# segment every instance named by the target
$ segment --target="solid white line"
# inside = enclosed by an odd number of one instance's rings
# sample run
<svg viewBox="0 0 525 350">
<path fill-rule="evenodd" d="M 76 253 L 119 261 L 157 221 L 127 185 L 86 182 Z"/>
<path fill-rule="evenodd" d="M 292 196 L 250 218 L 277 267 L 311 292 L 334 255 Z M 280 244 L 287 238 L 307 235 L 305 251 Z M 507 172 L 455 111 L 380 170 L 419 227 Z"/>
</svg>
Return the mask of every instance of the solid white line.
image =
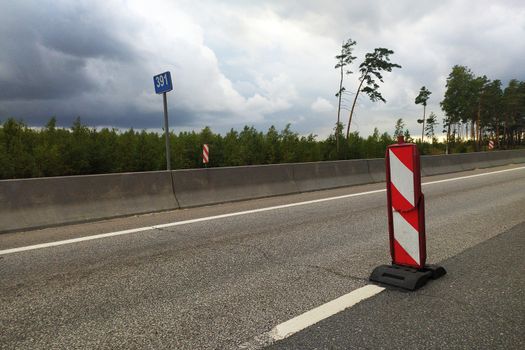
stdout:
<svg viewBox="0 0 525 350">
<path fill-rule="evenodd" d="M 315 308 L 287 321 L 276 326 L 270 332 L 270 336 L 275 340 L 281 340 L 290 336 L 310 326 L 353 306 L 360 302 L 373 296 L 383 291 L 385 288 L 375 285 L 366 285 L 349 293 Z"/>
<path fill-rule="evenodd" d="M 422 185 L 428 185 L 447 182 L 468 179 L 473 178 L 490 175 L 508 172 L 525 169 L 525 165 L 524 167 L 520 167 L 502 170 L 484 173 L 453 178 L 433 181 L 422 183 Z"/>
<path fill-rule="evenodd" d="M 366 285 L 349 293 L 315 308 L 276 326 L 271 330 L 255 337 L 251 340 L 238 346 L 239 349 L 250 350 L 258 350 L 269 346 L 275 342 L 286 338 L 317 323 L 357 304 L 362 301 L 367 299 L 382 292 L 385 288 L 375 285 Z"/>
<path fill-rule="evenodd" d="M 22 247 L 0 250 L 0 255 L 4 255 L 14 253 L 57 246 L 104 238 L 134 233 L 151 230 L 190 224 L 237 216 L 293 207 L 340 199 L 377 193 L 384 192 L 385 188 L 384 189 L 376 190 L 320 199 L 275 206 L 250 210 L 200 218 L 181 221 L 126 230 L 88 236 L 52 242 L 33 245 Z"/>
<path fill-rule="evenodd" d="M 189 224 L 214 220 L 269 211 L 330 201 L 372 194 L 385 192 L 385 189 L 375 190 L 338 196 L 300 202 L 250 210 L 200 218 L 169 223 L 126 230 L 88 236 L 52 242 L 33 245 L 22 247 L 0 250 L 0 255 L 4 255 L 37 249 L 46 248 L 69 244 L 105 238 L 152 230 Z M 454 178 L 423 183 L 422 185 L 428 185 L 446 182 L 455 181 L 477 177 L 490 175 L 519 170 L 525 169 L 525 167 L 515 168 L 485 173 Z"/>
</svg>

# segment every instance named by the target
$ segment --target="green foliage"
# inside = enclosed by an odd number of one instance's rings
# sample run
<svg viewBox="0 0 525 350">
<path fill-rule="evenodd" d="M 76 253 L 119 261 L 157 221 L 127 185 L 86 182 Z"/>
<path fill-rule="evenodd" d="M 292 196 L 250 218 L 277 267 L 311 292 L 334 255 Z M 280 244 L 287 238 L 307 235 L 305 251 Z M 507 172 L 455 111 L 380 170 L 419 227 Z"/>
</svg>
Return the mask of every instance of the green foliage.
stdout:
<svg viewBox="0 0 525 350">
<path fill-rule="evenodd" d="M 60 128 L 56 126 L 56 120 L 52 117 L 44 128 L 31 128 L 19 120 L 9 119 L 0 125 L 0 179 L 145 171 L 164 170 L 166 165 L 165 160 L 164 135 L 145 131 L 90 128 L 77 119 L 70 128 Z M 202 146 L 205 142 L 210 148 L 210 167 L 236 166 L 245 165 L 319 161 L 384 157 L 387 146 L 396 142 L 387 132 L 381 133 L 376 127 L 372 135 L 364 138 L 357 132 L 351 133 L 347 139 L 341 138 L 340 147 L 337 151 L 335 133 L 342 133 L 342 125 L 333 129 L 335 131 L 324 140 L 318 140 L 316 135 L 300 135 L 292 130 L 289 124 L 281 131 L 272 126 L 265 132 L 259 132 L 253 127 L 246 126 L 239 132 L 232 129 L 224 135 L 216 134 L 207 126 L 199 132 L 170 133 L 171 157 L 172 169 L 193 168 L 202 167 Z M 422 154 L 442 154 L 446 146 L 434 140 L 434 144 L 419 143 Z M 457 141 L 449 147 L 454 152 L 472 151 L 475 143 Z M 407 142 L 412 141 L 402 119 L 398 118 L 396 125 L 395 135 L 404 135 Z M 427 121 L 427 127 L 434 125 L 435 116 L 432 112 Z M 430 137 L 433 131 L 428 128 Z"/>
<path fill-rule="evenodd" d="M 391 72 L 393 68 L 401 68 L 400 65 L 390 62 L 390 56 L 395 52 L 385 48 L 377 48 L 372 52 L 367 53 L 363 62 L 359 66 L 360 77 L 359 80 L 359 86 L 355 94 L 352 106 L 349 115 L 349 119 L 346 133 L 347 139 L 349 138 L 350 128 L 352 119 L 358 96 L 361 92 L 367 95 L 372 102 L 380 101 L 387 102 L 379 91 L 379 85 L 377 81 L 383 82 L 382 71 Z"/>
<path fill-rule="evenodd" d="M 29 127 L 21 121 L 9 119 L 0 125 L 0 179 L 143 171 L 165 170 L 165 161 L 164 136 L 153 132 L 130 130 L 101 129 L 89 128 L 78 117 L 70 128 L 60 128 L 56 126 L 56 118 L 51 118 L 45 127 L 38 129 Z M 206 127 L 199 132 L 170 133 L 171 163 L 173 169 L 192 168 L 202 167 L 202 146 L 205 142 L 210 148 L 210 162 L 208 166 L 214 167 L 330 160 L 377 157 L 383 157 L 386 147 L 393 142 L 387 132 L 381 135 L 376 128 L 373 135 L 365 139 L 354 133 L 336 149 L 335 132 L 342 133 L 342 124 L 326 140 L 318 141 L 316 135 L 311 134 L 302 136 L 292 130 L 289 123 L 281 132 L 272 125 L 266 133 L 257 131 L 254 127 L 245 127 L 239 132 L 232 129 L 223 136 Z"/>
<path fill-rule="evenodd" d="M 451 123 L 456 123 L 462 120 L 466 120 L 470 117 L 470 113 L 472 109 L 473 99 L 473 92 L 472 83 L 474 79 L 474 75 L 467 67 L 455 65 L 453 68 L 447 79 L 445 96 L 440 105 L 447 116 L 447 126 Z"/>
<path fill-rule="evenodd" d="M 500 80 L 496 80 L 487 83 L 483 92 L 481 103 L 482 118 L 484 122 L 491 128 L 495 131 L 499 122 L 500 114 L 503 109 L 503 93 Z"/>
<path fill-rule="evenodd" d="M 437 117 L 432 111 L 429 116 L 426 120 L 425 134 L 426 136 L 431 138 L 432 139 L 432 143 L 436 143 L 435 136 L 435 128 L 438 123 L 437 118 Z"/>
<path fill-rule="evenodd" d="M 413 138 L 412 138 L 410 133 L 408 129 L 406 129 L 403 133 L 404 138 L 404 142 L 410 143 L 414 142 Z"/>
<path fill-rule="evenodd" d="M 405 127 L 405 124 L 402 118 L 398 118 L 395 125 L 394 136 L 394 138 L 396 138 L 400 136 L 403 136 Z"/>
<path fill-rule="evenodd" d="M 384 48 L 376 48 L 374 51 L 365 55 L 365 60 L 360 64 L 359 69 L 361 75 L 361 79 L 365 82 L 365 86 L 360 90 L 364 93 L 369 96 L 370 100 L 374 102 L 379 101 L 386 102 L 379 90 L 379 86 L 375 79 L 376 79 L 383 83 L 383 77 L 381 73 L 383 71 L 391 72 L 393 68 L 401 68 L 401 66 L 397 64 L 389 62 L 390 60 L 390 55 L 394 53 L 394 51 Z"/>
<path fill-rule="evenodd" d="M 503 91 L 501 80 L 489 80 L 485 75 L 476 77 L 468 67 L 455 65 L 447 79 L 446 91 L 441 106 L 446 115 L 443 124 L 447 137 L 448 144 L 453 147 L 456 142 L 472 140 L 477 151 L 485 147 L 489 139 L 495 140 L 498 148 L 507 148 L 521 145 L 525 136 L 525 82 L 512 79 Z M 464 148 L 468 151 L 471 146 Z M 465 132 L 461 133 L 464 127 Z"/>
<path fill-rule="evenodd" d="M 424 106 L 428 105 L 427 104 L 427 102 L 431 93 L 424 85 L 423 88 L 422 86 L 418 95 L 415 99 L 415 104 L 421 104 Z"/>
<path fill-rule="evenodd" d="M 422 127 L 422 131 L 421 142 L 425 141 L 424 140 L 425 130 L 426 110 L 427 102 L 431 93 L 424 85 L 423 88 L 422 86 L 418 95 L 415 99 L 415 104 L 422 104 L 423 106 L 423 118 L 421 119 L 417 119 L 417 123 L 423 124 Z"/>
<path fill-rule="evenodd" d="M 341 53 L 334 57 L 337 59 L 337 63 L 334 68 L 337 69 L 344 69 L 344 67 L 351 64 L 356 57 L 352 55 L 354 47 L 352 47 L 356 45 L 356 41 L 351 40 L 353 39 L 349 39 L 341 45 Z M 350 74 L 352 73 L 349 69 L 348 71 L 347 69 L 346 74 Z"/>
<path fill-rule="evenodd" d="M 341 53 L 334 57 L 337 59 L 337 63 L 334 68 L 340 70 L 340 80 L 339 89 L 335 96 L 338 97 L 338 101 L 337 118 L 336 127 L 338 127 L 340 123 L 340 116 L 342 99 L 342 95 L 346 89 L 343 85 L 344 73 L 344 68 L 352 63 L 356 57 L 351 55 L 353 51 L 356 41 L 349 39 L 345 42 L 343 42 L 341 49 Z M 339 140 L 341 139 L 340 135 L 337 131 L 335 136 L 336 140 L 336 151 L 339 152 Z M 352 71 L 347 69 L 345 74 L 352 74 Z"/>
</svg>

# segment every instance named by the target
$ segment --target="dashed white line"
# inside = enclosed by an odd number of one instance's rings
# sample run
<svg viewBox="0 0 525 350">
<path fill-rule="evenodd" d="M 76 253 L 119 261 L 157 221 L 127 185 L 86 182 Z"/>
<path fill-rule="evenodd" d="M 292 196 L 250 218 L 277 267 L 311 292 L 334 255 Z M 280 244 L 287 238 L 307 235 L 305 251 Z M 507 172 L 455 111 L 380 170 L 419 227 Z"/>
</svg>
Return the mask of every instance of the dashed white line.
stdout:
<svg viewBox="0 0 525 350">
<path fill-rule="evenodd" d="M 76 238 L 45 243 L 15 248 L 0 250 L 0 256 L 15 253 L 70 244 L 99 239 L 158 229 L 202 222 L 237 216 L 245 215 L 287 208 L 295 207 L 354 197 L 385 192 L 385 189 L 375 190 L 338 196 L 319 199 L 269 207 L 230 213 L 175 222 L 131 229 L 87 236 Z M 465 176 L 448 179 L 434 181 L 423 183 L 422 185 L 429 185 L 446 182 L 457 181 L 472 178 L 520 170 L 525 169 L 525 167 L 519 167 L 517 168 L 508 169 L 478 174 Z"/>
<path fill-rule="evenodd" d="M 385 288 L 375 285 L 366 285 L 349 293 L 315 308 L 276 326 L 269 332 L 274 340 L 281 340 L 290 336 L 314 324 L 346 309 L 353 306 L 358 303 L 379 293 L 385 289 Z"/>
<path fill-rule="evenodd" d="M 385 288 L 375 285 L 366 285 L 362 287 L 304 313 L 278 325 L 268 332 L 256 337 L 251 341 L 240 345 L 239 348 L 244 349 L 258 349 L 267 346 L 276 341 L 284 339 L 321 321 L 355 305 L 362 301 L 382 292 Z"/>
</svg>

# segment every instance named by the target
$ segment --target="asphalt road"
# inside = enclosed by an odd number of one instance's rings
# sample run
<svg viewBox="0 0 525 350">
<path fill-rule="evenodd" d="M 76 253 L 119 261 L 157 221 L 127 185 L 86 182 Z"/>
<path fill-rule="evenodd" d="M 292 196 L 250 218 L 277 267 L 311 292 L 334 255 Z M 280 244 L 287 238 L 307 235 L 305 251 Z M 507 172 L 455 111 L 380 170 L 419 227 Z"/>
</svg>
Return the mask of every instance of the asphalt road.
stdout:
<svg viewBox="0 0 525 350">
<path fill-rule="evenodd" d="M 524 252 L 525 248 L 525 222 L 499 235 L 442 262 L 449 269 L 449 274 L 417 291 L 409 293 L 397 290 L 388 290 L 382 293 L 267 348 L 268 350 L 287 349 L 509 349 L 525 349 L 525 280 L 522 275 L 525 270 Z"/>
<path fill-rule="evenodd" d="M 367 194 L 209 220 L 58 246 L 0 255 L 0 347 L 7 349 L 70 349 L 83 348 L 106 349 L 234 349 L 268 331 L 278 324 L 367 284 L 369 274 L 375 266 L 389 262 L 386 223 L 385 192 Z M 370 335 L 381 321 L 385 332 L 377 339 L 388 339 L 387 334 L 402 337 L 387 317 L 386 305 L 394 312 L 403 313 L 405 322 L 427 316 L 441 323 L 453 318 L 459 324 L 470 323 L 466 330 L 487 328 L 488 317 L 450 304 L 429 301 L 422 293 L 449 293 L 450 300 L 474 299 L 472 288 L 487 288 L 487 296 L 495 300 L 505 267 L 523 257 L 515 249 L 523 245 L 523 224 L 525 220 L 525 169 L 432 184 L 423 187 L 426 201 L 428 261 L 442 263 L 449 272 L 448 276 L 433 283 L 417 293 L 384 292 L 274 345 L 281 346 L 321 328 L 327 333 L 318 333 L 301 348 L 347 348 L 374 347 L 356 337 L 336 337 L 330 331 L 349 329 L 344 325 L 366 315 L 360 331 Z M 0 250 L 169 222 L 193 219 L 253 209 L 381 189 L 385 185 L 377 184 L 307 194 L 272 198 L 35 231 L 0 235 Z M 524 309 L 523 281 L 503 291 L 512 298 L 502 298 L 494 307 L 495 329 L 512 330 L 517 326 L 523 328 L 523 318 L 512 316 Z M 469 253 L 476 258 L 501 256 L 492 260 L 495 271 L 484 276 L 488 284 L 475 278 L 458 279 L 465 271 Z M 506 167 L 423 179 L 432 181 L 510 168 Z M 524 338 L 517 336 L 497 344 L 517 346 Z M 402 338 L 395 338 L 390 349 L 403 342 Z M 429 329 L 414 327 L 416 333 L 426 333 Z M 385 310 L 377 312 L 374 303 Z"/>
</svg>

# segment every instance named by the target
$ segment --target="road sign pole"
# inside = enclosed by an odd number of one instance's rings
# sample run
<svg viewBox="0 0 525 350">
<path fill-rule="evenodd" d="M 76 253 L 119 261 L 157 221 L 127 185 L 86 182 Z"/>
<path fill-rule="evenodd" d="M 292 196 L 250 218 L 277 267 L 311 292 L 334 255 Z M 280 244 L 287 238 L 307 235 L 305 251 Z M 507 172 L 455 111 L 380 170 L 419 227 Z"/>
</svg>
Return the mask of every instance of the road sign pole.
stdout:
<svg viewBox="0 0 525 350">
<path fill-rule="evenodd" d="M 164 119 L 165 138 L 166 148 L 166 158 L 167 170 L 170 171 L 171 169 L 170 154 L 169 129 L 168 120 L 167 101 L 167 97 L 166 93 L 173 89 L 173 84 L 171 78 L 171 74 L 168 70 L 166 72 L 156 75 L 153 78 L 154 85 L 156 94 L 163 94 Z"/>
<path fill-rule="evenodd" d="M 165 91 L 163 94 L 164 115 L 165 133 L 166 153 L 166 157 L 167 171 L 171 170 L 170 153 L 169 131 L 168 119 L 167 102 L 167 96 Z"/>
</svg>

